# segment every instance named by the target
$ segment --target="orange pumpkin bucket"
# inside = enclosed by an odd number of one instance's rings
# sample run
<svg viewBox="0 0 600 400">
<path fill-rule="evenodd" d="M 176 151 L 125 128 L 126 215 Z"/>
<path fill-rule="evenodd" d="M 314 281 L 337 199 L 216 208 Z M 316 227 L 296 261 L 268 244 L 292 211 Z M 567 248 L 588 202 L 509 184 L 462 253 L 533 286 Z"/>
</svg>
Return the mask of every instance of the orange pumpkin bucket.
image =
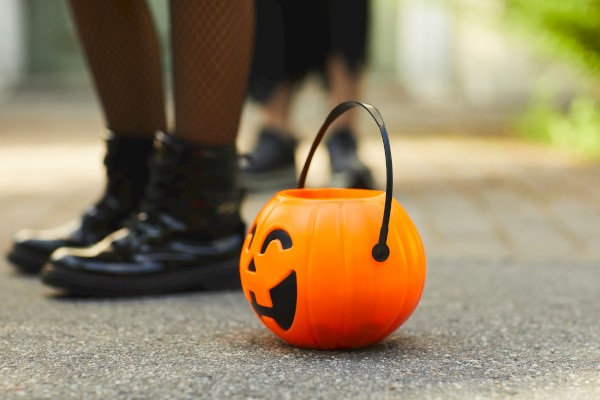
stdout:
<svg viewBox="0 0 600 400">
<path fill-rule="evenodd" d="M 315 139 L 300 176 L 298 188 L 278 192 L 260 211 L 245 240 L 240 259 L 240 272 L 243 291 L 258 318 L 274 333 L 292 345 L 309 348 L 330 349 L 358 348 L 378 342 L 393 332 L 412 314 L 420 299 L 424 286 L 426 271 L 424 250 L 417 230 L 402 206 L 392 197 L 393 185 L 392 161 L 389 140 L 383 120 L 377 109 L 369 104 L 353 101 L 340 104 L 329 114 Z M 307 172 L 316 149 L 331 123 L 344 112 L 358 105 L 369 112 L 381 131 L 386 159 L 386 191 L 347 189 L 304 189 Z"/>
</svg>

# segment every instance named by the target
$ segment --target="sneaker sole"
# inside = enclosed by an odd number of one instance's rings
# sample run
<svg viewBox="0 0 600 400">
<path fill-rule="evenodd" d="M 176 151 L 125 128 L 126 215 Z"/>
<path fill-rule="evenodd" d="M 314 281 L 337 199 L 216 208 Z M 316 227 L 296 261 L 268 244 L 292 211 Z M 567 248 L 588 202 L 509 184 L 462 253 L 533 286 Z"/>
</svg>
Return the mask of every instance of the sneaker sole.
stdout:
<svg viewBox="0 0 600 400">
<path fill-rule="evenodd" d="M 119 276 L 113 276 L 87 273 L 68 269 L 48 264 L 42 272 L 42 281 L 47 285 L 66 290 L 69 294 L 98 297 L 125 297 L 162 294 L 169 293 L 196 290 L 212 291 L 233 290 L 241 288 L 239 269 L 239 257 L 208 265 L 187 267 L 180 270 L 151 275 Z"/>
</svg>

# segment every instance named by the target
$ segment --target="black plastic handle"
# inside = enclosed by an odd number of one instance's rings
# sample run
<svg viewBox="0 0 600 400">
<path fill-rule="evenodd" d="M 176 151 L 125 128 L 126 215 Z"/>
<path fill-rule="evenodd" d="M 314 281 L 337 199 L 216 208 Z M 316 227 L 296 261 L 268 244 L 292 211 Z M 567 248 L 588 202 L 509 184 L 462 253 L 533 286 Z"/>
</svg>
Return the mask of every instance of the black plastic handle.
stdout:
<svg viewBox="0 0 600 400">
<path fill-rule="evenodd" d="M 309 167 L 315 152 L 330 125 L 340 116 L 347 111 L 357 106 L 364 108 L 370 114 L 377 124 L 381 133 L 384 148 L 386 164 L 386 192 L 383 219 L 378 242 L 372 249 L 372 255 L 375 260 L 382 263 L 388 259 L 390 251 L 387 245 L 387 240 L 393 189 L 393 170 L 391 152 L 388 134 L 382 117 L 378 110 L 371 104 L 355 101 L 348 101 L 340 104 L 333 109 L 327 117 L 314 140 L 300 175 L 298 184 L 298 188 L 304 188 Z"/>
</svg>

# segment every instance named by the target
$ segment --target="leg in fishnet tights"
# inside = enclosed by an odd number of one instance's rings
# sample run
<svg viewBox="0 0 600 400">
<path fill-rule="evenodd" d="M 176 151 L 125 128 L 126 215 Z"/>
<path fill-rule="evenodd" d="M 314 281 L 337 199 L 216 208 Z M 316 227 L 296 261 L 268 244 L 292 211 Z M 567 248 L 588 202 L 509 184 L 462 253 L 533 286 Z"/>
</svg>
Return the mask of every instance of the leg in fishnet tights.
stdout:
<svg viewBox="0 0 600 400">
<path fill-rule="evenodd" d="M 245 96 L 253 41 L 254 17 L 253 0 L 170 0 L 172 35 L 176 136 L 198 143 L 212 145 L 229 145 L 235 143 L 243 101 Z"/>
<path fill-rule="evenodd" d="M 166 129 L 163 92 L 159 50 L 155 29 L 149 10 L 144 0 L 70 0 L 71 9 L 78 31 L 94 80 L 108 128 L 116 133 L 124 135 L 152 135 L 157 131 Z"/>
</svg>

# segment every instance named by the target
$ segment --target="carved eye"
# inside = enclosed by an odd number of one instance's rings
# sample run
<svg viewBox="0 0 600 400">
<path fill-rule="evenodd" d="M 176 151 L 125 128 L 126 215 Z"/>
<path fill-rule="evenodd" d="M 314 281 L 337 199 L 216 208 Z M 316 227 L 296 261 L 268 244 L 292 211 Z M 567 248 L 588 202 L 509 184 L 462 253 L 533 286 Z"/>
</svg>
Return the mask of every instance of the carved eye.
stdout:
<svg viewBox="0 0 600 400">
<path fill-rule="evenodd" d="M 290 249 L 293 244 L 292 240 L 289 234 L 284 230 L 280 229 L 276 229 L 269 233 L 265 239 L 262 245 L 261 249 L 260 254 L 264 254 L 266 251 L 270 243 L 274 241 L 279 241 L 284 251 L 285 250 Z M 253 256 L 248 266 L 247 270 L 251 272 L 256 272 L 256 266 L 254 260 Z M 254 239 L 256 232 L 256 224 L 251 231 L 252 237 L 249 242 L 248 251 Z"/>
<path fill-rule="evenodd" d="M 269 244 L 273 241 L 279 241 L 281 244 L 284 251 L 291 248 L 293 243 L 291 238 L 289 234 L 285 231 L 281 229 L 277 229 L 269 233 L 269 234 L 265 239 L 261 248 L 260 254 L 264 254 Z"/>
</svg>

